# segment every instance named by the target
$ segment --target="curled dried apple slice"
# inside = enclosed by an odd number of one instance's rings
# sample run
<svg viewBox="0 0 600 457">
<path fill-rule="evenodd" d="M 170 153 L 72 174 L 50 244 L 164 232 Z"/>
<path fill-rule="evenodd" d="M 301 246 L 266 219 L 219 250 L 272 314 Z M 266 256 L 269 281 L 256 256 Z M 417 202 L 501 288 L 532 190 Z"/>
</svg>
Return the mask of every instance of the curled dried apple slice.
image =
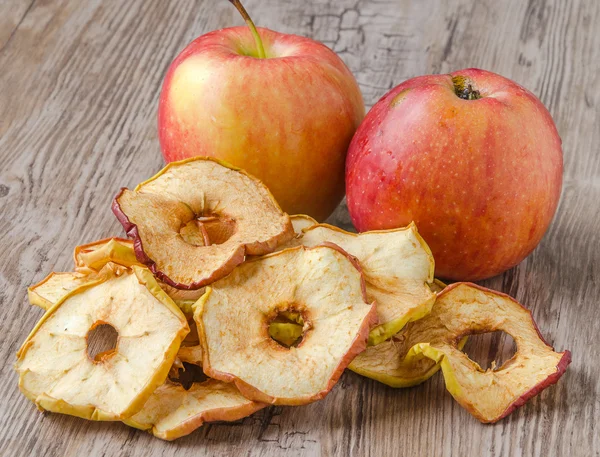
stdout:
<svg viewBox="0 0 600 457">
<path fill-rule="evenodd" d="M 180 379 L 167 379 L 164 384 L 156 389 L 139 412 L 122 422 L 133 427 L 144 430 L 149 430 L 154 436 L 166 440 L 173 440 L 186 435 L 195 430 L 207 422 L 220 421 L 234 421 L 247 416 L 268 405 L 247 400 L 234 385 L 202 376 L 203 379 L 197 379 L 194 372 L 185 383 L 182 379 L 182 372 L 186 371 L 186 363 L 188 368 L 193 368 L 201 366 L 202 353 L 200 346 L 194 347 L 182 347 L 178 352 L 175 363 L 171 369 L 171 377 Z"/>
<path fill-rule="evenodd" d="M 365 232 L 358 234 L 351 233 L 327 224 L 318 224 L 305 229 L 299 241 L 306 246 L 314 246 L 327 242 L 334 243 L 350 254 L 358 259 L 365 281 L 368 301 L 376 301 L 379 325 L 372 330 L 369 336 L 369 345 L 375 345 L 386 340 L 399 331 L 407 322 L 419 319 L 429 312 L 435 299 L 435 294 L 428 285 L 433 282 L 434 262 L 431 252 L 413 224 L 403 228 L 390 230 Z"/>
<path fill-rule="evenodd" d="M 351 362 L 349 369 L 364 376 L 396 388 L 401 388 L 415 386 L 425 381 L 435 374 L 440 368 L 439 364 L 420 353 L 416 353 L 414 349 L 415 345 L 424 341 L 428 342 L 445 341 L 454 337 L 438 318 L 435 303 L 431 313 L 421 319 L 407 324 L 400 332 L 389 339 L 377 345 L 368 347 Z M 463 337 L 457 344 L 458 349 L 462 349 L 468 337 Z"/>
<path fill-rule="evenodd" d="M 302 230 L 317 224 L 319 223 L 316 220 L 307 215 L 299 214 L 297 215 L 291 215 L 290 218 L 294 231 L 298 234 L 302 232 Z"/>
<path fill-rule="evenodd" d="M 40 282 L 28 288 L 28 297 L 31 304 L 44 309 L 48 309 L 71 290 L 93 279 L 98 275 L 113 274 L 115 269 L 126 268 L 136 265 L 144 266 L 136 261 L 132 241 L 118 238 L 110 238 L 75 247 L 74 254 L 75 272 L 53 272 Z M 192 313 L 191 306 L 204 294 L 204 289 L 186 290 L 178 289 L 159 281 L 160 286 L 186 315 L 191 319 Z"/>
<path fill-rule="evenodd" d="M 187 290 L 183 289 L 178 289 L 159 281 L 161 287 L 177 305 L 182 311 L 188 319 L 193 321 L 193 312 L 192 307 L 195 302 L 204 294 L 205 290 L 204 288 Z"/>
<path fill-rule="evenodd" d="M 285 250 L 246 262 L 237 268 L 228 276 L 207 287 L 206 293 L 194 307 L 194 318 L 197 324 L 203 352 L 203 369 L 208 376 L 228 382 L 234 382 L 242 394 L 250 399 L 266 403 L 292 405 L 306 404 L 324 397 L 335 384 L 350 360 L 366 346 L 367 334 L 376 317 L 375 306 L 367 304 L 364 294 L 364 283 L 356 262 L 338 247 L 320 246 L 311 249 L 300 247 Z M 302 314 L 303 328 L 302 340 L 295 346 L 285 347 L 272 339 L 268 331 L 269 323 L 284 311 Z"/>
<path fill-rule="evenodd" d="M 75 265 L 77 273 L 86 273 L 92 275 L 109 263 L 120 265 L 126 267 L 137 265 L 144 266 L 138 262 L 135 254 L 132 241 L 119 238 L 108 238 L 108 239 L 96 241 L 82 246 L 77 246 L 74 253 Z M 178 289 L 158 280 L 160 286 L 187 316 L 191 319 L 192 312 L 191 307 L 204 293 L 204 289 L 186 290 Z"/>
<path fill-rule="evenodd" d="M 74 259 L 75 269 L 84 273 L 88 272 L 88 270 L 99 271 L 109 262 L 117 263 L 117 264 L 128 267 L 135 265 L 141 265 L 137 259 L 133 247 L 133 243 L 129 240 L 118 238 L 109 238 L 78 246 L 74 249 Z"/>
<path fill-rule="evenodd" d="M 28 288 L 28 298 L 31 304 L 47 310 L 72 290 L 105 274 L 114 275 L 117 269 L 134 265 L 141 265 L 134 256 L 133 245 L 131 241 L 118 238 L 109 238 L 76 247 L 74 251 L 75 272 L 52 272 L 40 282 Z"/>
<path fill-rule="evenodd" d="M 448 287 L 438 296 L 435 308 L 439 320 L 446 326 L 452 337 L 442 341 L 417 344 L 414 349 L 415 354 L 423 354 L 441 365 L 447 389 L 461 405 L 482 422 L 491 423 L 500 420 L 550 385 L 556 383 L 565 371 L 571 360 L 570 351 L 558 353 L 544 341 L 529 311 L 509 296 L 470 283 L 457 283 Z M 457 341 L 467 335 L 503 331 L 511 335 L 518 347 L 514 356 L 497 369 L 482 370 L 480 366 L 457 348 Z"/>
<path fill-rule="evenodd" d="M 127 233 L 134 241 L 134 247 L 138 260 L 146 265 L 164 282 L 180 289 L 197 289 L 228 274 L 239 264 L 243 262 L 245 255 L 262 255 L 273 251 L 278 245 L 294 237 L 293 228 L 288 215 L 283 213 L 271 194 L 261 182 L 244 172 L 212 159 L 200 157 L 171 163 L 151 179 L 140 184 L 132 191 L 124 188 L 115 199 L 112 208 Z"/>
<path fill-rule="evenodd" d="M 89 282 L 90 278 L 85 274 L 74 272 L 51 272 L 48 276 L 38 283 L 28 288 L 28 299 L 31 304 L 46 310 L 50 308 L 63 297 L 72 290 L 80 286 Z"/>
<path fill-rule="evenodd" d="M 509 414 L 546 387 L 556 382 L 564 372 L 570 361 L 570 351 L 556 353 L 542 338 L 529 311 L 510 297 L 469 283 L 456 283 L 446 288 L 438 297 L 431 313 L 421 320 L 410 324 L 394 339 L 368 349 L 354 360 L 351 369 L 395 387 L 413 385 L 428 378 L 441 366 L 448 390 L 459 403 L 482 422 L 496 422 Z M 468 335 L 493 332 L 504 331 L 513 337 L 517 346 L 516 354 L 499 368 L 484 370 L 460 350 Z"/>
<path fill-rule="evenodd" d="M 52 272 L 48 276 L 38 283 L 28 288 L 28 298 L 31 304 L 46 310 L 50 308 L 71 291 L 76 288 L 95 280 L 122 274 L 127 268 L 112 262 L 107 262 L 98 273 L 89 269 L 83 274 L 84 270 L 71 272 Z"/>
<path fill-rule="evenodd" d="M 48 309 L 72 290 L 96 278 L 105 274 L 114 274 L 115 268 L 121 267 L 111 262 L 98 272 L 89 271 L 88 273 L 81 273 L 82 269 L 74 272 L 53 272 L 40 282 L 28 288 L 28 298 L 31 304 L 46 310 Z M 190 290 L 180 290 L 167 285 L 161 282 L 157 282 L 160 286 L 182 311 L 185 315 L 191 319 L 192 313 L 192 305 L 204 294 L 204 289 Z"/>
<path fill-rule="evenodd" d="M 161 386 L 157 388 L 140 411 L 132 417 L 123 421 L 128 425 L 143 430 L 150 430 L 153 435 L 164 440 L 173 440 L 189 434 L 207 422 L 222 421 L 234 421 L 245 417 L 263 408 L 267 405 L 249 400 L 242 395 L 234 385 L 213 379 L 209 379 L 200 383 L 195 383 L 187 390 L 180 384 L 168 380 Z"/>
<path fill-rule="evenodd" d="M 45 313 L 18 352 L 15 368 L 19 374 L 19 386 L 22 392 L 41 409 L 97 420 L 120 420 L 137 412 L 157 386 L 163 383 L 175 358 L 181 342 L 189 331 L 185 317 L 159 286 L 148 269 L 136 266 L 131 269 L 114 269 L 115 274 L 91 277 L 89 281 L 72 290 Z M 99 325 L 109 325 L 119 334 L 116 347 L 92 357 L 88 350 L 88 337 Z"/>
<path fill-rule="evenodd" d="M 439 279 L 435 278 L 433 282 L 429 284 L 430 289 L 435 293 L 438 294 L 443 291 L 446 286 L 447 288 L 447 285 Z"/>
<path fill-rule="evenodd" d="M 192 346 L 181 347 L 178 352 L 177 357 L 181 363 L 188 363 L 201 366 L 203 356 L 202 349 L 200 345 Z"/>
</svg>

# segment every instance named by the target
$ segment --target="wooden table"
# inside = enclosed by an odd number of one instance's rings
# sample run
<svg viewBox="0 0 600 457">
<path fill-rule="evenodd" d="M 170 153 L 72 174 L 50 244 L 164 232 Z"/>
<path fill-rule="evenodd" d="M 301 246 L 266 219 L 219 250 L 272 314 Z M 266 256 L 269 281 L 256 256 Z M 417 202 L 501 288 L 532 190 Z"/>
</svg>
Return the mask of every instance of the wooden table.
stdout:
<svg viewBox="0 0 600 457">
<path fill-rule="evenodd" d="M 536 93 L 551 111 L 563 139 L 565 159 L 564 187 L 557 216 L 538 249 L 519 266 L 483 284 L 513 295 L 531 309 L 545 336 L 558 350 L 572 349 L 574 361 L 562 380 L 497 425 L 481 425 L 446 393 L 441 375 L 413 389 L 395 390 L 348 372 L 325 400 L 303 407 L 266 409 L 238 423 L 209 425 L 171 445 L 119 423 L 94 423 L 55 414 L 41 414 L 18 392 L 13 355 L 43 312 L 27 304 L 26 287 L 53 271 L 70 270 L 74 245 L 123 232 L 110 210 L 110 201 L 121 186 L 133 186 L 162 168 L 155 121 L 159 89 L 169 61 L 193 38 L 210 30 L 243 23 L 227 1 L 103 0 L 3 0 L 0 4 L 0 286 L 1 309 L 0 356 L 0 454 L 52 456 L 161 456 L 238 455 L 267 456 L 350 455 L 463 456 L 472 455 L 599 456 L 600 448 L 600 113 L 600 2 L 596 0 L 357 0 L 247 0 L 247 7 L 259 25 L 320 40 L 337 51 L 358 78 L 368 108 L 391 87 L 410 77 L 473 66 L 488 69 L 512 78 Z M 473 338 L 466 350 L 484 364 L 511 350 L 509 342 L 495 336 Z M 332 221 L 347 227 L 350 221 L 342 204 Z"/>
</svg>

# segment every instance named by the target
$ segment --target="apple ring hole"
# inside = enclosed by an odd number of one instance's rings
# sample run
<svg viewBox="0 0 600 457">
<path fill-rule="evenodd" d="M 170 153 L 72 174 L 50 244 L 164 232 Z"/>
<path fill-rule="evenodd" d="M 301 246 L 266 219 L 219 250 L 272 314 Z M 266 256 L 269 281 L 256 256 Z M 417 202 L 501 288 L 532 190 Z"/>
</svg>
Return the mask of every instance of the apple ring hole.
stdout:
<svg viewBox="0 0 600 457">
<path fill-rule="evenodd" d="M 469 358 L 480 366 L 484 370 L 500 371 L 506 363 L 512 359 L 518 349 L 512 335 L 502 331 L 495 331 L 470 335 L 465 346 L 462 350 Z"/>
<path fill-rule="evenodd" d="M 285 305 L 275 310 L 267 319 L 267 330 L 270 338 L 280 346 L 286 349 L 293 347 L 297 347 L 301 344 L 310 328 L 312 327 L 308 318 L 306 311 L 295 305 Z"/>
<path fill-rule="evenodd" d="M 213 214 L 199 216 L 183 224 L 180 229 L 180 234 L 183 240 L 187 243 L 196 246 L 206 246 L 222 244 L 232 237 L 237 230 L 237 224 L 235 220 L 225 215 Z"/>
<path fill-rule="evenodd" d="M 87 346 L 87 356 L 95 363 L 102 363 L 104 362 L 117 353 L 118 339 L 118 331 L 111 325 L 102 321 L 98 321 L 92 325 L 86 336 Z"/>
<path fill-rule="evenodd" d="M 178 369 L 177 376 L 169 376 L 170 381 L 176 384 L 180 384 L 185 390 L 189 390 L 194 383 L 201 383 L 206 381 L 209 379 L 204 373 L 201 367 L 187 362 L 182 362 L 183 367 Z"/>
</svg>

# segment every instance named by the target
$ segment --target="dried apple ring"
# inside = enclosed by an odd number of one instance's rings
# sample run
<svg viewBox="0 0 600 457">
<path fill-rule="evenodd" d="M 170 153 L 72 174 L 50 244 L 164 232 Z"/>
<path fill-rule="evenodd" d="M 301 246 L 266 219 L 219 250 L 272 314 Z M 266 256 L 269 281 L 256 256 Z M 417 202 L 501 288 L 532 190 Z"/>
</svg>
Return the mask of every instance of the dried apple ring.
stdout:
<svg viewBox="0 0 600 457">
<path fill-rule="evenodd" d="M 351 362 L 349 369 L 357 373 L 395 388 L 411 387 L 424 382 L 436 373 L 440 368 L 439 364 L 420 353 L 416 354 L 413 348 L 417 344 L 424 341 L 431 342 L 446 340 L 451 337 L 448 331 L 437 318 L 435 303 L 430 314 L 421 319 L 407 324 L 400 332 L 389 339 L 377 345 L 368 347 Z M 457 347 L 462 350 L 467 340 L 467 336 L 458 342 Z"/>
<path fill-rule="evenodd" d="M 454 336 L 453 340 L 420 344 L 415 347 L 415 354 L 422 353 L 441 365 L 447 389 L 458 402 L 473 415 L 484 423 L 493 423 L 505 417 L 550 385 L 555 384 L 565 371 L 571 360 L 570 351 L 558 353 L 544 341 L 529 311 L 509 296 L 469 283 L 456 283 L 446 288 L 438 297 L 438 315 Z M 482 370 L 480 366 L 456 347 L 456 342 L 467 335 L 499 331 L 505 332 L 513 337 L 517 347 L 516 354 L 496 370 Z"/>
<path fill-rule="evenodd" d="M 206 293 L 195 306 L 194 318 L 197 324 L 203 352 L 203 369 L 208 376 L 228 382 L 234 382 L 242 394 L 250 399 L 266 403 L 292 405 L 306 404 L 324 397 L 335 384 L 350 360 L 366 346 L 367 334 L 376 317 L 375 306 L 367 304 L 364 294 L 364 283 L 356 262 L 338 247 L 320 246 L 311 249 L 300 247 L 285 250 L 246 262 L 237 268 L 228 276 L 207 287 Z M 301 313 L 304 325 L 302 341 L 294 347 L 284 347 L 271 338 L 268 331 L 269 323 L 281 312 Z"/>
<path fill-rule="evenodd" d="M 396 359 L 396 367 L 389 363 L 389 358 L 402 355 L 402 351 L 393 351 L 390 343 L 369 348 L 370 354 L 361 355 L 355 359 L 351 368 L 393 386 L 407 379 L 416 379 L 418 375 L 433 374 L 439 363 L 443 372 L 447 389 L 460 404 L 482 422 L 496 422 L 559 379 L 570 362 L 570 351 L 557 353 L 543 340 L 529 311 L 510 297 L 469 283 L 456 283 L 446 288 L 439 296 L 430 314 L 424 318 L 409 325 L 404 332 L 404 348 L 418 342 L 408 352 L 404 360 Z M 485 333 L 503 331 L 511 335 L 518 347 L 514 356 L 497 369 L 484 370 L 460 350 L 460 342 L 469 335 Z M 423 356 L 432 360 L 429 366 Z M 380 366 L 375 365 L 377 359 L 381 362 Z"/>
<path fill-rule="evenodd" d="M 181 363 L 188 363 L 201 366 L 203 356 L 202 349 L 200 345 L 192 346 L 181 347 L 178 352 L 177 357 Z"/>
<path fill-rule="evenodd" d="M 115 269 L 124 269 L 135 265 L 144 266 L 136 261 L 132 241 L 118 238 L 110 238 L 75 247 L 74 253 L 75 272 L 53 272 L 38 283 L 28 288 L 28 298 L 31 304 L 47 310 L 68 292 L 98 276 L 114 274 Z M 204 294 L 204 289 L 186 290 L 178 289 L 159 281 L 160 286 L 186 315 L 191 319 L 192 312 L 191 307 Z"/>
<path fill-rule="evenodd" d="M 369 345 L 375 345 L 388 339 L 402 329 L 408 322 L 419 319 L 429 312 L 435 300 L 435 294 L 428 285 L 433 282 L 434 262 L 432 254 L 427 245 L 420 236 L 414 224 L 399 229 L 365 232 L 359 234 L 351 233 L 327 224 L 320 224 L 303 229 L 303 235 L 299 240 L 303 246 L 314 246 L 327 242 L 334 243 L 358 259 L 365 281 L 368 301 L 376 301 L 379 324 L 369 334 Z"/>
<path fill-rule="evenodd" d="M 443 291 L 446 286 L 447 288 L 447 284 L 436 278 L 435 278 L 433 282 L 429 284 L 430 289 L 435 293 L 438 294 Z"/>
<path fill-rule="evenodd" d="M 140 184 L 132 191 L 124 188 L 115 199 L 112 208 L 127 233 L 134 241 L 134 248 L 138 260 L 146 265 L 164 282 L 180 289 L 197 289 L 227 275 L 239 264 L 243 262 L 245 255 L 262 255 L 273 251 L 276 247 L 294 236 L 293 228 L 288 215 L 283 212 L 269 191 L 260 181 L 240 170 L 210 158 L 200 157 L 171 163 L 151 179 Z"/>
<path fill-rule="evenodd" d="M 96 241 L 83 245 L 77 246 L 74 251 L 74 262 L 76 270 L 85 273 L 90 271 L 99 272 L 109 261 L 117 264 L 128 267 L 142 264 L 136 259 L 132 241 L 120 238 L 113 237 Z"/>
<path fill-rule="evenodd" d="M 31 305 L 37 306 L 45 310 L 47 310 L 72 290 L 82 285 L 90 282 L 91 278 L 85 274 L 74 272 L 51 272 L 48 276 L 38 283 L 28 288 L 28 299 Z"/>
<path fill-rule="evenodd" d="M 128 425 L 143 430 L 148 430 L 156 437 L 170 441 L 189 434 L 207 422 L 222 421 L 233 421 L 241 419 L 267 406 L 266 404 L 251 401 L 244 397 L 234 385 L 213 379 L 207 379 L 202 382 L 195 382 L 187 389 L 179 383 L 167 379 L 164 384 L 156 389 L 139 412 L 130 418 L 122 421 Z M 178 357 L 183 358 L 180 353 Z"/>
<path fill-rule="evenodd" d="M 292 224 L 295 232 L 299 235 L 302 231 L 302 230 L 317 224 L 319 223 L 316 220 L 307 215 L 299 214 L 297 215 L 291 215 L 290 218 Z"/>
<path fill-rule="evenodd" d="M 99 276 L 106 274 L 110 275 L 115 274 L 115 270 L 134 265 L 141 265 L 135 257 L 132 241 L 118 238 L 108 238 L 76 247 L 74 251 L 75 272 L 52 272 L 40 282 L 28 288 L 28 298 L 31 304 L 47 310 L 72 290 L 95 279 Z M 108 268 L 104 267 L 109 264 Z"/>
<path fill-rule="evenodd" d="M 185 317 L 159 286 L 148 269 L 136 266 L 131 269 L 115 269 L 115 274 L 98 276 L 69 292 L 46 312 L 19 350 L 15 367 L 19 375 L 19 389 L 41 409 L 96 420 L 120 420 L 136 413 L 156 388 L 164 382 L 182 341 L 189 330 Z M 100 324 L 109 324 L 119 333 L 116 347 L 93 358 L 88 353 L 88 334 Z"/>
</svg>

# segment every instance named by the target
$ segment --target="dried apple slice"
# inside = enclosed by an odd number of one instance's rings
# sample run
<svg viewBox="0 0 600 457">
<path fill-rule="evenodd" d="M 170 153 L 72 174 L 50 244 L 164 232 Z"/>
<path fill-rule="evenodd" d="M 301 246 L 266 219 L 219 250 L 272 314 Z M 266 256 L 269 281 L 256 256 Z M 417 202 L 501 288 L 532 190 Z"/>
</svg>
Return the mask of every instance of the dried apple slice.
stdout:
<svg viewBox="0 0 600 457">
<path fill-rule="evenodd" d="M 71 291 L 76 288 L 95 280 L 122 274 L 127 268 L 112 262 L 108 262 L 101 270 L 97 272 L 88 269 L 86 273 L 80 271 L 70 272 L 52 272 L 40 282 L 28 288 L 28 298 L 31 304 L 46 310 L 51 307 Z"/>
<path fill-rule="evenodd" d="M 209 379 L 201 383 L 194 383 L 187 391 L 182 385 L 168 380 L 154 392 L 140 411 L 132 417 L 124 421 L 127 425 L 144 430 L 150 430 L 153 435 L 164 440 L 173 440 L 189 434 L 207 422 L 222 421 L 234 421 L 245 417 L 263 408 L 267 405 L 249 400 L 242 395 L 234 385 L 213 379 Z"/>
<path fill-rule="evenodd" d="M 243 262 L 245 255 L 262 255 L 273 251 L 276 247 L 294 236 L 293 228 L 288 215 L 283 213 L 271 194 L 260 181 L 240 170 L 213 159 L 199 157 L 169 164 L 153 178 L 140 184 L 132 191 L 124 188 L 115 199 L 112 208 L 127 233 L 134 241 L 134 247 L 138 260 L 147 265 L 163 282 L 180 289 L 197 289 L 230 273 L 235 266 Z"/>
<path fill-rule="evenodd" d="M 430 289 L 435 293 L 438 294 L 442 291 L 443 291 L 446 286 L 447 288 L 447 284 L 436 278 L 435 278 L 433 282 L 429 284 Z"/>
<path fill-rule="evenodd" d="M 430 342 L 443 341 L 454 338 L 438 318 L 435 303 L 431 313 L 419 320 L 409 323 L 397 334 L 388 340 L 374 346 L 369 346 L 350 363 L 349 369 L 357 373 L 395 388 L 402 388 L 414 386 L 426 381 L 440 369 L 440 365 L 420 353 L 415 353 L 414 346 L 422 341 Z M 463 349 L 468 337 L 463 337 L 457 344 L 458 349 Z"/>
<path fill-rule="evenodd" d="M 28 288 L 28 297 L 29 301 L 32 305 L 37 306 L 45 310 L 50 308 L 63 297 L 72 290 L 84 284 L 90 282 L 90 278 L 85 274 L 73 272 L 51 272 L 48 276 L 38 283 Z"/>
<path fill-rule="evenodd" d="M 417 344 L 414 349 L 415 354 L 423 354 L 441 365 L 447 389 L 458 402 L 473 415 L 484 423 L 493 423 L 505 417 L 532 397 L 559 380 L 571 361 L 570 351 L 558 353 L 544 341 L 529 311 L 509 296 L 470 283 L 456 283 L 446 288 L 438 297 L 436 304 L 436 313 L 454 337 L 443 341 Z M 465 336 L 502 330 L 513 337 L 517 347 L 515 355 L 497 369 L 482 370 L 480 366 L 456 347 L 456 342 Z"/>
<path fill-rule="evenodd" d="M 205 290 L 204 288 L 187 290 L 183 289 L 178 289 L 159 281 L 161 287 L 177 305 L 185 315 L 188 321 L 193 320 L 193 312 L 192 307 L 195 302 L 204 294 Z"/>
<path fill-rule="evenodd" d="M 203 356 L 202 349 L 200 345 L 192 346 L 181 347 L 178 352 L 177 357 L 181 363 L 188 363 L 201 366 Z"/>
<path fill-rule="evenodd" d="M 127 268 L 133 265 L 144 266 L 136 260 L 132 241 L 118 238 L 109 238 L 84 245 L 75 247 L 74 256 L 75 272 L 53 272 L 40 282 L 28 288 L 28 297 L 31 304 L 46 309 L 54 304 L 71 290 L 91 280 L 97 275 L 102 275 L 107 264 L 109 270 L 123 267 Z M 188 290 L 181 290 L 159 281 L 160 286 L 187 316 L 191 319 L 192 313 L 191 306 L 204 294 L 204 289 Z"/>
<path fill-rule="evenodd" d="M 163 383 L 175 358 L 181 342 L 189 331 L 185 317 L 159 286 L 148 269 L 133 265 L 132 269 L 114 269 L 115 274 L 96 276 L 86 283 L 72 290 L 47 311 L 26 340 L 18 353 L 15 368 L 19 374 L 19 386 L 22 392 L 41 409 L 97 420 L 120 420 L 138 412 L 155 388 Z M 118 332 L 117 348 L 100 354 L 93 359 L 88 354 L 87 338 L 91 331 L 101 324 L 108 324 Z"/>
<path fill-rule="evenodd" d="M 403 228 L 390 230 L 365 232 L 358 234 L 351 233 L 327 224 L 319 224 L 305 229 L 300 241 L 305 246 L 314 246 L 327 242 L 334 243 L 359 260 L 365 280 L 368 301 L 376 301 L 379 325 L 372 330 L 369 336 L 369 345 L 376 345 L 396 334 L 407 322 L 419 319 L 429 312 L 435 300 L 435 294 L 428 285 L 433 282 L 434 262 L 431 252 L 413 224 Z"/>
<path fill-rule="evenodd" d="M 31 304 L 47 310 L 72 290 L 88 282 L 105 273 L 114 274 L 116 269 L 120 266 L 129 267 L 133 265 L 142 265 L 136 260 L 132 241 L 117 238 L 109 238 L 76 247 L 74 251 L 75 272 L 52 272 L 40 282 L 28 288 L 28 298 Z M 107 264 L 111 264 L 108 268 L 104 268 Z M 104 270 L 112 270 L 107 272 Z"/>
<path fill-rule="evenodd" d="M 181 380 L 182 372 L 186 370 L 185 363 L 188 367 L 201 366 L 202 352 L 200 347 L 181 347 L 171 370 L 173 378 L 179 378 L 179 383 L 168 378 L 163 385 L 156 389 L 140 411 L 122 422 L 133 427 L 144 430 L 149 430 L 154 436 L 166 440 L 173 440 L 186 435 L 197 429 L 206 422 L 219 421 L 234 421 L 247 416 L 263 408 L 267 405 L 246 399 L 233 384 L 207 378 L 199 380 L 192 374 L 188 381 L 191 385 L 185 386 L 185 382 Z"/>
<path fill-rule="evenodd" d="M 302 230 L 317 224 L 319 223 L 311 217 L 307 215 L 300 214 L 298 215 L 291 215 L 290 218 L 292 224 L 295 232 L 299 235 L 302 231 Z"/>
<path fill-rule="evenodd" d="M 47 310 L 64 296 L 72 290 L 104 274 L 103 270 L 97 273 L 91 271 L 87 273 L 81 273 L 82 269 L 75 272 L 53 272 L 40 282 L 28 288 L 28 297 L 30 304 L 41 307 L 42 309 Z M 161 282 L 157 282 L 160 286 L 182 311 L 185 315 L 191 319 L 192 313 L 192 305 L 204 294 L 204 289 L 190 290 L 180 290 L 167 285 Z M 116 264 L 109 267 L 114 271 Z"/>
<path fill-rule="evenodd" d="M 558 381 L 570 362 L 570 351 L 556 353 L 542 338 L 529 311 L 510 297 L 469 283 L 456 283 L 446 288 L 439 296 L 430 314 L 424 318 L 408 325 L 398 338 L 370 348 L 354 360 L 351 369 L 395 387 L 412 385 L 424 380 L 435 372 L 441 366 L 448 390 L 462 406 L 483 422 L 497 422 L 548 386 Z M 484 370 L 461 351 L 461 347 L 468 335 L 484 333 L 502 330 L 511 335 L 516 342 L 517 350 L 514 356 L 499 368 Z"/>
<path fill-rule="evenodd" d="M 108 238 L 83 245 L 77 246 L 74 251 L 74 259 L 75 269 L 84 273 L 88 272 L 88 270 L 99 271 L 109 262 L 111 262 L 128 267 L 135 265 L 141 265 L 135 255 L 132 241 L 120 238 Z"/>
<path fill-rule="evenodd" d="M 127 267 L 134 265 L 144 266 L 138 262 L 135 254 L 132 241 L 119 238 L 108 238 L 84 245 L 75 247 L 74 257 L 76 270 L 83 273 L 93 274 L 99 271 L 109 262 Z M 188 290 L 178 289 L 169 285 L 159 281 L 159 285 L 190 319 L 192 314 L 191 307 L 204 293 L 204 289 Z"/>
<path fill-rule="evenodd" d="M 305 404 L 323 398 L 335 384 L 350 360 L 366 346 L 367 334 L 376 317 L 375 306 L 367 304 L 364 294 L 364 284 L 357 263 L 338 247 L 320 246 L 311 249 L 300 247 L 289 249 L 248 261 L 238 267 L 228 276 L 207 287 L 207 291 L 194 307 L 194 318 L 197 324 L 202 347 L 204 373 L 213 378 L 234 383 L 246 398 L 265 403 L 295 405 Z M 303 340 L 296 346 L 286 348 L 270 338 L 268 325 L 282 312 L 296 312 L 301 314 L 304 324 Z"/>
</svg>

